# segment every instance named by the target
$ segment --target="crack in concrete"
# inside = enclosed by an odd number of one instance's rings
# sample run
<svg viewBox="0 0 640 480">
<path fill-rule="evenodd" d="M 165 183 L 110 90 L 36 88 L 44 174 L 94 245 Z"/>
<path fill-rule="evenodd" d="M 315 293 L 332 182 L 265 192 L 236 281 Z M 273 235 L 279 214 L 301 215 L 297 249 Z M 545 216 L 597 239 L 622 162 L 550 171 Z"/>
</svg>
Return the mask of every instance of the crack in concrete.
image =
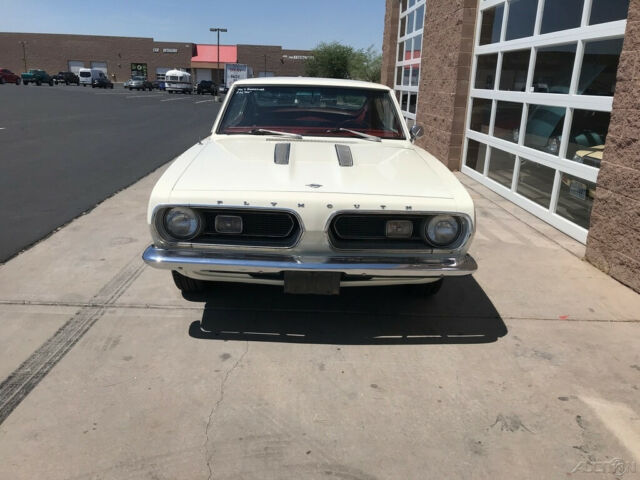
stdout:
<svg viewBox="0 0 640 480">
<path fill-rule="evenodd" d="M 97 308 L 107 307 L 114 310 L 165 310 L 178 312 L 209 311 L 239 311 L 254 312 L 267 311 L 276 312 L 317 313 L 318 309 L 306 309 L 302 308 L 290 309 L 283 309 L 273 308 L 265 309 L 245 307 L 237 307 L 217 308 L 181 305 L 140 304 L 93 302 L 69 302 L 26 300 L 0 300 L 0 305 L 23 307 L 37 306 L 68 307 Z M 518 316 L 508 315 L 497 316 L 493 315 L 451 314 L 437 314 L 432 318 L 453 318 L 494 319 L 528 321 L 546 321 L 564 323 L 576 323 L 580 322 L 595 323 L 640 323 L 640 318 L 619 319 L 571 317 L 567 318 L 551 317 Z M 335 310 L 331 309 L 321 311 L 328 314 L 338 313 L 345 314 L 368 314 L 369 312 L 353 310 Z M 394 313 L 398 317 L 423 317 L 426 315 Z"/>
<path fill-rule="evenodd" d="M 212 459 L 213 454 L 208 451 L 207 446 L 209 442 L 209 430 L 213 419 L 224 399 L 225 387 L 228 380 L 231 375 L 244 359 L 249 350 L 249 342 L 245 341 L 246 347 L 243 353 L 233 365 L 226 373 L 220 385 L 218 400 L 216 402 L 213 406 L 209 414 L 207 423 L 205 429 L 205 440 L 203 446 L 205 452 L 209 474 L 207 480 L 212 480 L 213 476 Z"/>
</svg>

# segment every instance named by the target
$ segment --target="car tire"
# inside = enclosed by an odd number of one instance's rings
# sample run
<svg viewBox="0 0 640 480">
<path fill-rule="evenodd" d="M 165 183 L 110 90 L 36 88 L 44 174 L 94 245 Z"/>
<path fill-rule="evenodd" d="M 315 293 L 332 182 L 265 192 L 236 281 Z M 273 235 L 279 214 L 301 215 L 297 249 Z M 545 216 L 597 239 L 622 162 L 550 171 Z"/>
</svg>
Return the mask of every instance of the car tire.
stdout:
<svg viewBox="0 0 640 480">
<path fill-rule="evenodd" d="M 41 86 L 41 81 L 39 80 L 37 80 L 36 83 L 37 86 Z"/>
<path fill-rule="evenodd" d="M 65 81 L 65 85 L 68 86 L 69 84 L 69 82 L 67 81 Z"/>
<path fill-rule="evenodd" d="M 18 77 L 15 82 L 16 85 L 20 85 L 21 81 L 20 77 L 19 79 Z"/>
<path fill-rule="evenodd" d="M 190 278 L 185 276 L 181 274 L 176 271 L 172 271 L 172 276 L 175 284 L 178 289 L 184 294 L 189 294 L 198 293 L 202 292 L 205 288 L 206 283 L 203 281 Z"/>
<path fill-rule="evenodd" d="M 86 83 L 83 83 L 83 87 L 86 87 Z"/>
<path fill-rule="evenodd" d="M 421 284 L 417 284 L 409 285 L 411 293 L 416 296 L 425 297 L 429 297 L 433 296 L 437 294 L 441 288 L 445 279 L 441 278 L 436 281 L 431 283 Z"/>
<path fill-rule="evenodd" d="M 49 80 L 48 84 L 50 85 L 48 86 L 53 86 L 54 84 L 53 80 Z"/>
<path fill-rule="evenodd" d="M 23 83 L 24 86 L 27 86 L 28 84 L 27 80 L 26 82 L 25 80 Z"/>
<path fill-rule="evenodd" d="M 0 84 L 4 84 L 5 83 L 4 79 L 0 77 Z"/>
<path fill-rule="evenodd" d="M 108 87 L 111 89 L 115 88 L 114 87 L 114 85 L 112 84 Z"/>
</svg>

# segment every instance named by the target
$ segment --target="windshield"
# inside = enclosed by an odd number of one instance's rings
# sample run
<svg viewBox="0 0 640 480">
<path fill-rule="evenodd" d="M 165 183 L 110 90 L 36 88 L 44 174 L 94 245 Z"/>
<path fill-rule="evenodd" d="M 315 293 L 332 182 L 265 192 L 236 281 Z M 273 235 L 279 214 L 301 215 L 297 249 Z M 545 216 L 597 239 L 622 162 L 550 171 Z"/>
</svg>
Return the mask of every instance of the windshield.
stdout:
<svg viewBox="0 0 640 480">
<path fill-rule="evenodd" d="M 80 76 L 83 77 L 90 77 L 91 75 L 91 73 L 87 71 L 82 71 L 84 72 L 80 72 Z"/>
<path fill-rule="evenodd" d="M 341 129 L 347 129 L 385 139 L 405 139 L 400 120 L 388 91 L 362 88 L 343 88 L 315 86 L 243 86 L 236 88 L 223 116 L 217 134 L 246 134 L 258 129 L 283 131 L 302 135 L 354 137 L 357 135 Z"/>
<path fill-rule="evenodd" d="M 144 77 L 136 76 L 135 76 L 131 78 L 133 79 L 131 80 L 138 81 L 144 81 Z"/>
</svg>

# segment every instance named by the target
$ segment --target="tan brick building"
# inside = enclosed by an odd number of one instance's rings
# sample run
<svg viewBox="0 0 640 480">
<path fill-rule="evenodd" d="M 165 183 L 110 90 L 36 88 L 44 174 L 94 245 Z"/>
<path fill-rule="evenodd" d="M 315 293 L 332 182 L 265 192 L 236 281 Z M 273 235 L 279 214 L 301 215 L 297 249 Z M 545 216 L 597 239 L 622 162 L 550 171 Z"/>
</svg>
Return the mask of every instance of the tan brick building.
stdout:
<svg viewBox="0 0 640 480">
<path fill-rule="evenodd" d="M 176 68 L 192 72 L 195 76 L 194 80 L 205 79 L 222 79 L 225 63 L 249 64 L 257 78 L 263 73 L 266 59 L 267 75 L 286 76 L 304 75 L 304 60 L 311 54 L 307 50 L 286 50 L 279 46 L 239 45 L 221 45 L 220 62 L 217 62 L 217 45 L 200 45 L 189 42 L 158 42 L 150 38 L 26 33 L 0 33 L 0 67 L 20 73 L 29 68 L 41 68 L 52 74 L 61 71 L 76 71 L 80 68 L 101 68 L 114 80 L 122 83 L 133 74 L 142 74 L 153 80 L 163 80 L 165 71 Z"/>
<path fill-rule="evenodd" d="M 586 259 L 617 279 L 640 292 L 640 0 L 386 0 L 382 82 L 394 88 L 407 122 L 424 125 L 426 134 L 418 142 L 453 170 L 459 170 L 579 241 L 587 244 Z"/>
</svg>

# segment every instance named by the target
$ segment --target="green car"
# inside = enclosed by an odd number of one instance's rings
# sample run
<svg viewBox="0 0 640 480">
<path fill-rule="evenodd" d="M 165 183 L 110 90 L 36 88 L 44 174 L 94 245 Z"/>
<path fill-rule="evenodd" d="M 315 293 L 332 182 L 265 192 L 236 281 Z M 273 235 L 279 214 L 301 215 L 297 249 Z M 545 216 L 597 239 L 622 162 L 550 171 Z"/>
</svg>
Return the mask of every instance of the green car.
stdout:
<svg viewBox="0 0 640 480">
<path fill-rule="evenodd" d="M 40 85 L 43 83 L 47 83 L 52 87 L 54 83 L 53 77 L 47 74 L 44 70 L 35 69 L 31 69 L 27 72 L 21 74 L 22 81 L 25 86 L 29 83 L 35 83 L 36 85 Z"/>
</svg>

